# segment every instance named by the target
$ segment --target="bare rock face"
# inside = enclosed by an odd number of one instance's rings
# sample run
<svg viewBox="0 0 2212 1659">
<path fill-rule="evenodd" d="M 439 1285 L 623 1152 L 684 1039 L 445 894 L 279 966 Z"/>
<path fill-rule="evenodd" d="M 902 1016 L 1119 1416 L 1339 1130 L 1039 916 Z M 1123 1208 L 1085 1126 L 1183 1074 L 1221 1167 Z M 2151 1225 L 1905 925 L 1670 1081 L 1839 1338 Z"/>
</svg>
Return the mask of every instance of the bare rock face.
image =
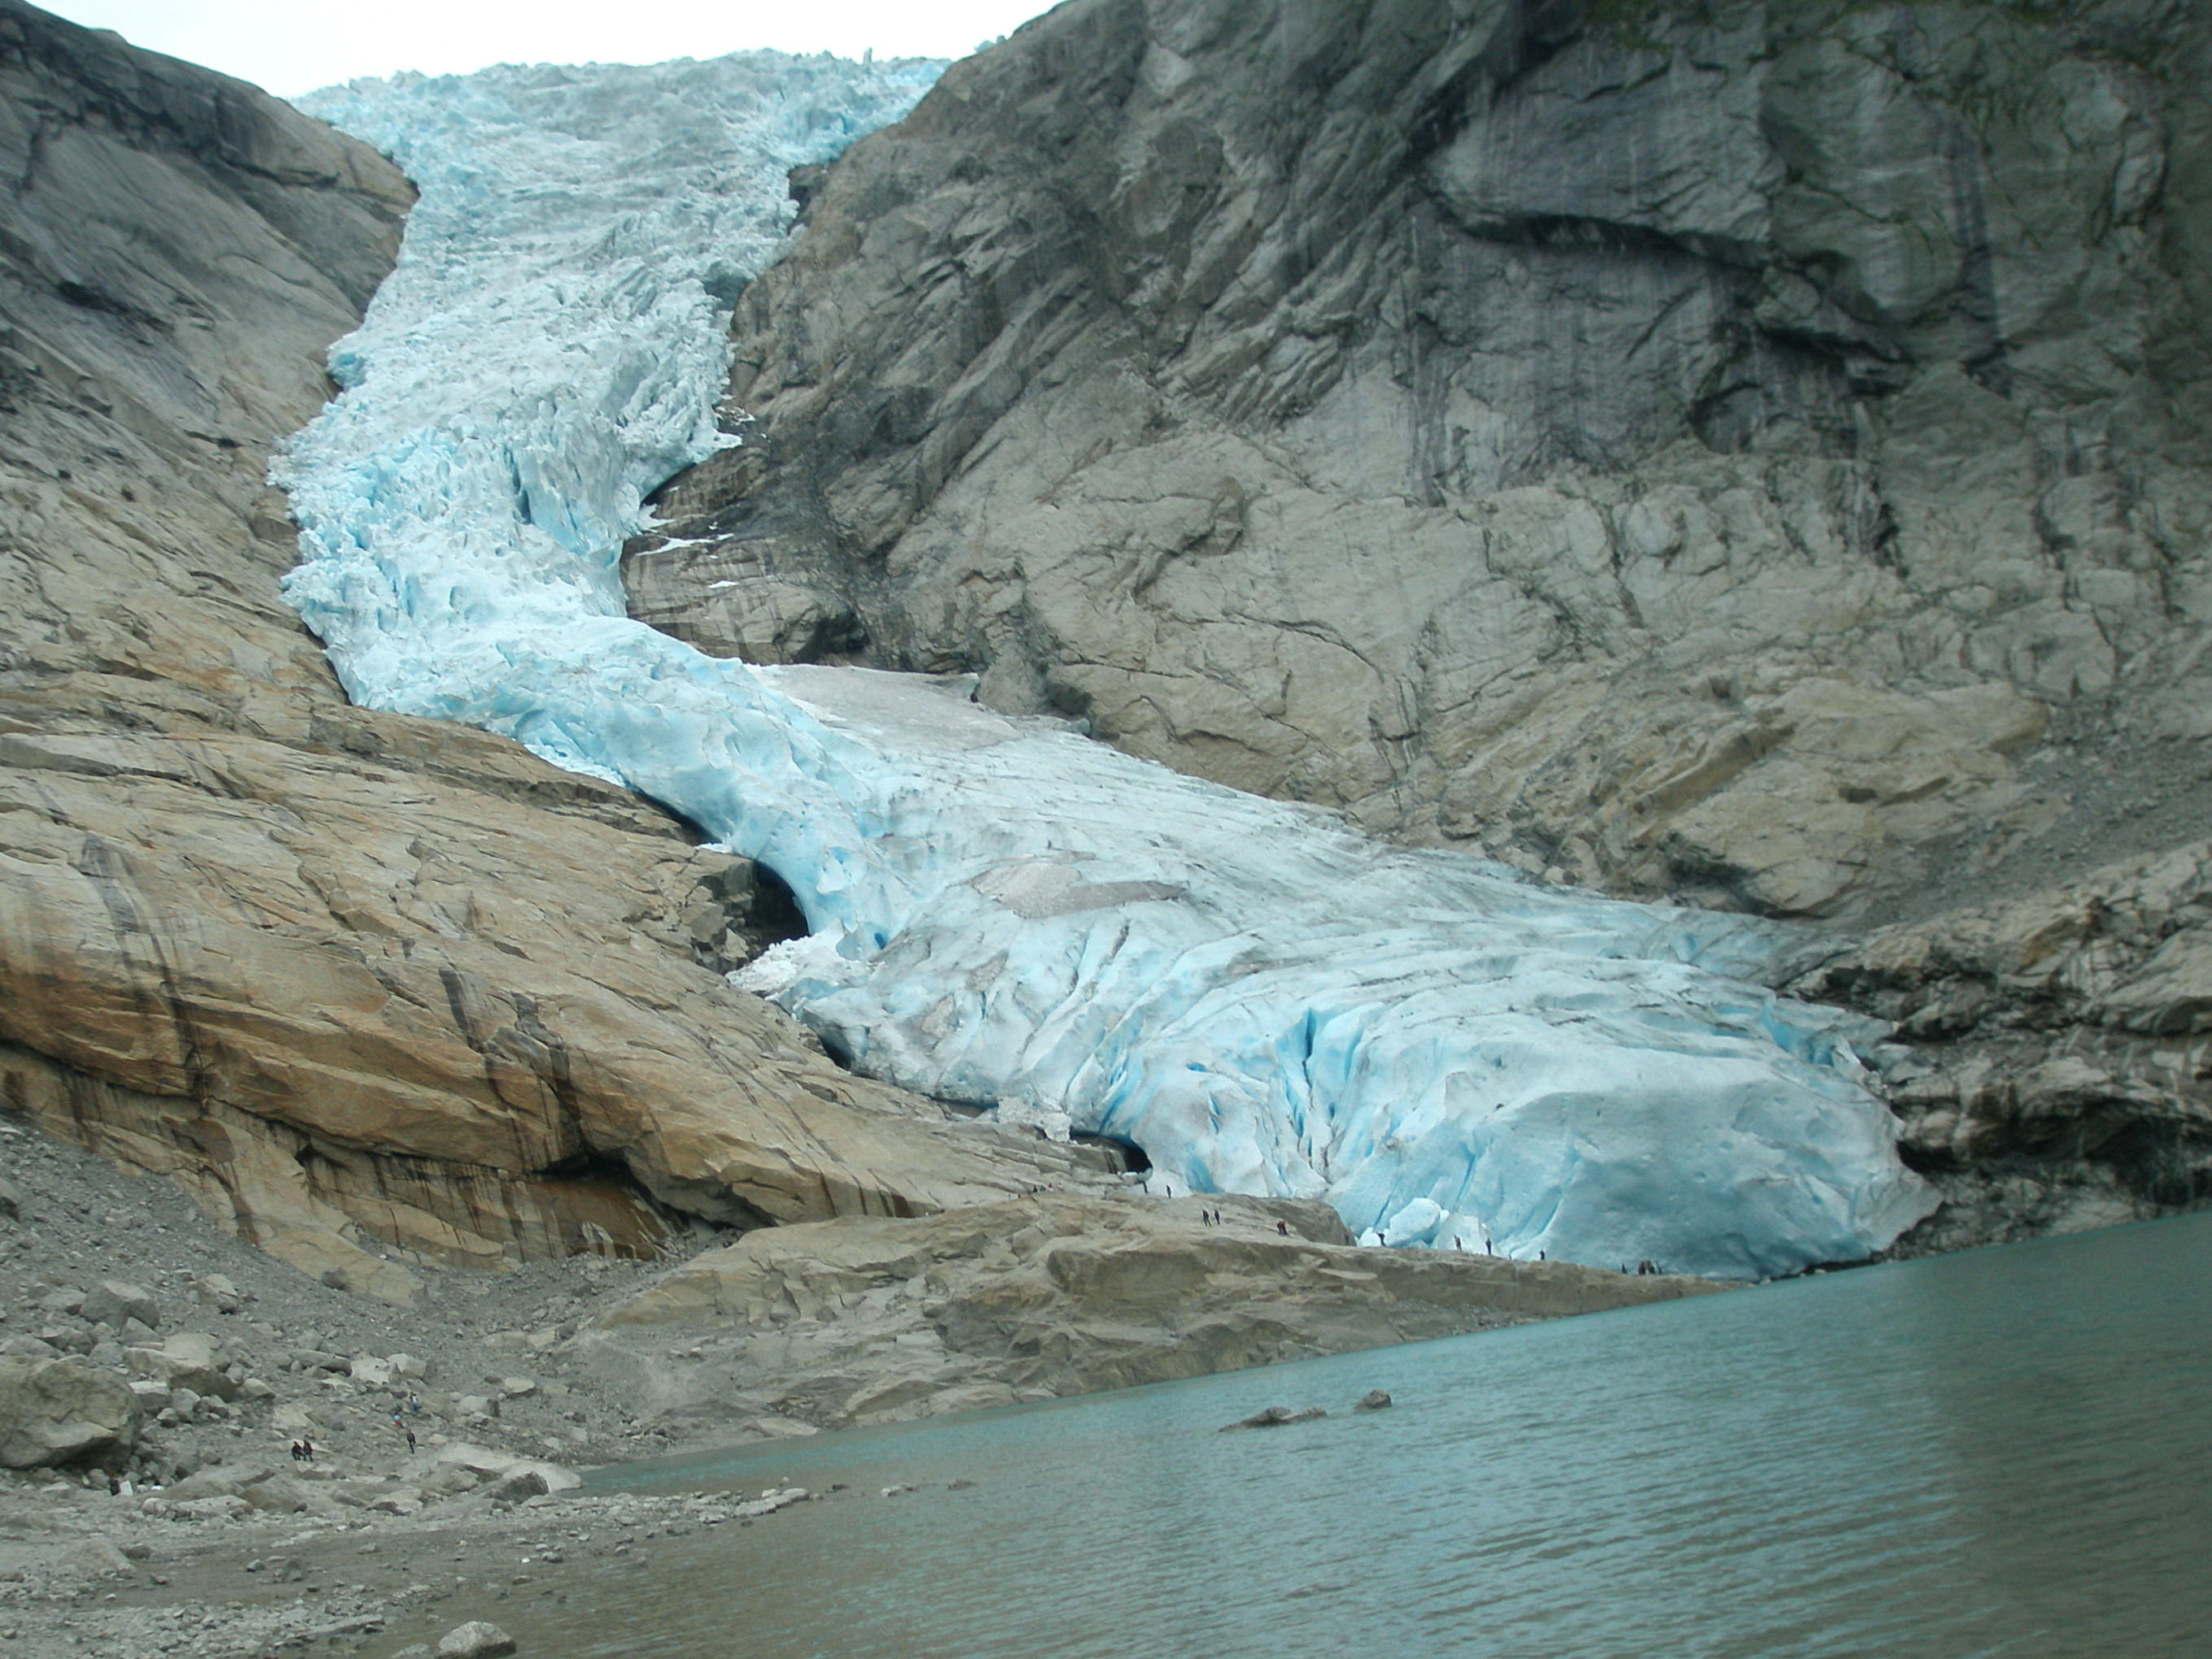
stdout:
<svg viewBox="0 0 2212 1659">
<path fill-rule="evenodd" d="M 590 1249 L 646 1254 L 682 1214 L 738 1226 L 854 1212 L 908 1214 L 1080 1175 L 1060 1151 L 956 1126 L 941 1108 L 842 1074 L 797 1026 L 719 976 L 758 947 L 776 921 L 750 866 L 691 846 L 681 824 L 636 798 L 544 765 L 513 744 L 460 728 L 356 711 L 276 589 L 295 550 L 282 500 L 262 483 L 270 444 L 311 417 L 328 392 L 320 360 L 391 264 L 411 189 L 381 158 L 252 88 L 0 0 L 0 1101 L 48 1129 L 183 1181 L 217 1217 L 308 1273 L 402 1300 L 414 1280 L 380 1244 L 465 1263 Z"/>
<path fill-rule="evenodd" d="M 664 488 L 665 530 L 625 556 L 634 614 L 725 653 L 975 672 L 986 703 L 1081 716 L 1117 745 L 1252 791 L 1325 803 L 1394 839 L 1462 846 L 1579 884 L 1822 921 L 1858 940 L 1796 987 L 1905 1022 L 1889 1057 L 1911 1157 L 1953 1194 L 1921 1245 L 2124 1218 L 2212 1192 L 2212 1081 L 2192 1055 L 2196 848 L 2212 809 L 2212 33 L 2203 5 L 2109 0 L 2061 9 L 1729 0 L 1692 7 L 1446 0 L 1073 0 L 950 72 L 909 117 L 803 181 L 799 240 L 738 303 L 726 425 L 744 441 Z M 2106 920 L 2069 943 L 2093 899 Z"/>
<path fill-rule="evenodd" d="M 635 614 L 725 653 L 978 672 L 985 702 L 1079 714 L 1118 745 L 1245 788 L 1334 805 L 1395 837 L 1461 844 L 1580 882 L 1786 915 L 1880 919 L 2041 866 L 2157 849 L 2197 834 L 2212 802 L 2208 365 L 2212 365 L 2212 122 L 2200 97 L 2212 34 L 2197 4 L 1701 5 L 1075 0 L 950 72 L 913 114 L 808 181 L 799 245 L 740 300 L 729 423 L 746 439 L 665 489 L 666 532 L 628 556 Z"/>
<path fill-rule="evenodd" d="M 1354 1249 L 1334 1212 L 1321 1203 L 1237 1196 L 1174 1200 L 1050 1192 L 913 1220 L 854 1218 L 757 1232 L 677 1268 L 568 1345 L 574 1358 L 620 1380 L 628 1396 L 669 1425 L 771 1435 L 920 1416 L 1200 1375 L 1714 1291 L 1711 1282 L 1438 1251 Z"/>
<path fill-rule="evenodd" d="M 91 1466 L 119 1468 L 129 1460 L 139 1423 L 137 1397 L 121 1376 L 79 1360 L 0 1357 L 0 1466 L 11 1469 Z"/>
<path fill-rule="evenodd" d="M 2102 1224 L 2191 1201 L 2212 1186 L 2212 1077 L 2203 1050 L 2212 1024 L 2212 842 L 2199 842 L 2167 854 L 2126 860 L 2018 898 L 1875 932 L 1808 971 L 1793 988 L 1802 994 L 1853 1003 L 1897 1023 L 1899 1042 L 1885 1058 L 1908 1158 L 1945 1187 L 1953 1204 L 1924 1234 L 1927 1244 L 1954 1243 L 1963 1227 L 1973 1237 Z M 2044 1170 L 2086 1160 L 2118 1180 L 2050 1187 Z"/>
</svg>

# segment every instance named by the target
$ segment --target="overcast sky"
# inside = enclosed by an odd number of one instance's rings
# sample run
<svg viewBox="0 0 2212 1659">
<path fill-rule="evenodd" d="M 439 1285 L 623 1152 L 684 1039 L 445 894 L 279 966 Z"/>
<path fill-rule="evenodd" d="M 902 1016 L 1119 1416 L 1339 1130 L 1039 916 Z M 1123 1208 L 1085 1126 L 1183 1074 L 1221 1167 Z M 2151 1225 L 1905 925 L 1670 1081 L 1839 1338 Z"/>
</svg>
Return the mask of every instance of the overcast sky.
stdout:
<svg viewBox="0 0 2212 1659">
<path fill-rule="evenodd" d="M 349 79 L 410 69 L 437 73 L 465 71 L 498 62 L 653 62 L 767 46 L 786 51 L 957 58 L 1049 8 L 1050 0 L 35 0 L 47 9 L 84 25 L 116 29 L 137 45 L 222 70 L 288 96 Z"/>
</svg>

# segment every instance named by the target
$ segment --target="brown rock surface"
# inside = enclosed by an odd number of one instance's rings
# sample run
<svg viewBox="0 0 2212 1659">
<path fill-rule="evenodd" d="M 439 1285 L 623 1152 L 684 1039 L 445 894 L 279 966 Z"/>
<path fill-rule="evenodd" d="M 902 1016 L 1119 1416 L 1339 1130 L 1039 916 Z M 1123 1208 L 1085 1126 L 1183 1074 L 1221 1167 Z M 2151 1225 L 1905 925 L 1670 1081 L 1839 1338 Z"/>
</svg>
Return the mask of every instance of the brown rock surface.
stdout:
<svg viewBox="0 0 2212 1659">
<path fill-rule="evenodd" d="M 1322 1203 L 1237 1197 L 1168 1201 L 1049 1193 L 915 1219 L 854 1218 L 756 1232 L 675 1269 L 568 1345 L 571 1361 L 613 1381 L 661 1421 L 688 1430 L 773 1433 L 882 1421 L 1194 1376 L 1714 1291 L 1711 1282 L 1447 1252 L 1353 1248 L 1335 1214 Z M 1199 1212 L 1218 1207 L 1223 1223 L 1204 1224 Z"/>
<path fill-rule="evenodd" d="M 216 1214 L 305 1270 L 404 1298 L 412 1280 L 366 1236 L 456 1261 L 653 1245 L 670 1206 L 734 1225 L 864 1212 L 904 1215 L 1074 1176 L 1064 1153 L 950 1122 L 942 1109 L 841 1073 L 795 1025 L 714 971 L 750 943 L 751 882 L 737 860 L 697 850 L 665 813 L 477 732 L 354 710 L 275 586 L 295 554 L 282 501 L 262 483 L 269 446 L 311 416 L 326 393 L 321 349 L 351 325 L 393 255 L 410 187 L 381 158 L 253 89 L 0 0 L 0 1100 L 49 1128 L 184 1180 Z"/>
</svg>

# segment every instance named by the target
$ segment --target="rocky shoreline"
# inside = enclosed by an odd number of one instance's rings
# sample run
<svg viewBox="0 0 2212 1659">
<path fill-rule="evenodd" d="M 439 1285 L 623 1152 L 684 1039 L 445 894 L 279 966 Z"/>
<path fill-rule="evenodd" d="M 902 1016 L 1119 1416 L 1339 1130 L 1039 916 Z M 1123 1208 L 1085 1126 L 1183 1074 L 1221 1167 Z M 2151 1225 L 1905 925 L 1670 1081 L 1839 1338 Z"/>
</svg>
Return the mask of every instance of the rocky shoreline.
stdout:
<svg viewBox="0 0 2212 1659">
<path fill-rule="evenodd" d="M 800 1498 L 582 1492 L 574 1468 L 1149 1382 L 1707 1291 L 1703 1281 L 1352 1246 L 1322 1206 L 1061 1191 L 918 1219 L 858 1218 L 739 1235 L 680 1234 L 658 1262 L 581 1255 L 495 1272 L 411 1265 L 422 1285 L 408 1307 L 305 1275 L 213 1224 L 174 1184 L 0 1121 L 9 1179 L 0 1228 L 0 1372 L 66 1371 L 133 1396 L 135 1422 L 107 1441 L 85 1432 L 49 1467 L 0 1472 L 0 1659 L 41 1659 L 96 1648 L 118 1658 L 367 1650 L 435 1638 L 469 1617 L 496 1620 L 502 1601 L 558 1596 L 560 1552 L 639 1552 L 702 1526 L 750 1523 Z M 0 1380 L 0 1442 L 19 1446 L 21 1405 Z"/>
<path fill-rule="evenodd" d="M 960 70 L 908 134 L 884 133 L 817 179 L 799 254 L 744 295 L 735 386 L 750 441 L 665 490 L 666 543 L 629 550 L 633 613 L 716 650 L 976 672 L 993 707 L 1081 716 L 1127 749 L 1565 879 L 1827 921 L 1843 931 L 1790 988 L 1891 1024 L 1877 1065 L 1912 1161 L 1947 1199 L 1899 1254 L 2120 1221 L 2203 1201 L 2211 1177 L 2212 854 L 2199 839 L 2207 782 L 2203 330 L 2203 36 L 2107 5 L 2066 23 L 1938 6 L 1893 42 L 1863 11 L 1624 42 L 1528 6 L 1496 9 L 1494 50 L 1431 6 L 1395 42 L 1312 34 L 1312 65 L 1351 64 L 1285 126 L 1272 89 L 1307 82 L 1273 46 L 1088 0 Z M 268 457 L 329 395 L 323 360 L 390 270 L 413 191 L 386 161 L 248 88 L 3 0 L 0 9 L 0 1390 L 109 1403 L 9 1425 L 0 1490 L 0 1659 L 396 1650 L 566 1591 L 562 1561 L 635 1557 L 703 1527 L 788 1524 L 801 1496 L 604 1495 L 568 1485 L 574 1469 L 1346 1351 L 1712 1289 L 1671 1278 L 1354 1245 L 1318 1206 L 1146 1195 L 1103 1155 L 999 1127 L 858 1076 L 725 974 L 793 925 L 772 884 L 654 805 L 476 732 L 355 709 L 275 587 L 295 548 Z M 1489 179 L 1486 131 L 1545 132 L 1588 85 L 1633 105 L 1569 136 L 1664 131 L 1686 181 L 1738 155 L 1744 236 L 1622 194 L 1573 158 Z M 1767 134 L 1875 131 L 1891 104 L 1944 133 L 1945 173 L 1815 145 L 1788 175 L 1768 167 Z M 1032 210 L 1043 153 L 1115 222 Z M 2040 96 L 1985 118 L 1984 70 L 2081 115 L 2051 149 Z M 1808 211 L 1824 179 L 1842 193 L 1910 185 L 1894 213 Z M 2033 276 L 2003 319 L 1948 271 Z M 945 252 L 927 305 L 892 305 L 921 246 Z M 1967 236 L 1946 217 L 1969 185 L 2005 211 Z M 1948 254 L 1927 273 L 1883 239 L 1893 223 Z M 1524 397 L 1516 364 L 1596 365 Z M 1627 376 L 1616 327 L 1655 343 Z M 1895 291 L 1818 289 L 1857 270 Z"/>
</svg>

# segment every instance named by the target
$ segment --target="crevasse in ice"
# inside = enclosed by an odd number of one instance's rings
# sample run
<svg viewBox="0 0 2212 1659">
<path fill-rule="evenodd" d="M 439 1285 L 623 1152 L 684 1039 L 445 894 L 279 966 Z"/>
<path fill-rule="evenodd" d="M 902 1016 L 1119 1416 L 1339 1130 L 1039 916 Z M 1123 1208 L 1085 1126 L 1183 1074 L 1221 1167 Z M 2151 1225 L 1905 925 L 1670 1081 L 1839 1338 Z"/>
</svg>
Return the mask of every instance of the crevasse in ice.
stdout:
<svg viewBox="0 0 2212 1659">
<path fill-rule="evenodd" d="M 504 732 L 559 763 L 621 781 L 674 807 L 792 883 L 813 930 L 744 975 L 877 1075 L 931 1093 L 1130 1139 L 1151 1156 L 1155 1185 L 1325 1197 L 1366 1237 L 1741 1277 L 1874 1250 L 1930 1207 L 1864 1084 L 1844 1017 L 1778 999 L 1753 981 L 1771 937 L 1752 923 L 1537 887 L 1468 857 L 1378 846 L 1322 815 L 1180 776 L 1044 723 L 1002 718 L 929 681 L 856 669 L 758 669 L 710 659 L 625 617 L 615 561 L 654 484 L 715 447 L 727 298 L 778 251 L 787 221 L 783 173 L 903 112 L 938 67 L 761 55 L 653 68 L 501 69 L 467 77 L 355 83 L 309 106 L 398 158 L 422 190 L 398 268 L 331 362 L 343 391 L 278 463 L 304 533 L 288 592 L 360 702 Z"/>
</svg>

